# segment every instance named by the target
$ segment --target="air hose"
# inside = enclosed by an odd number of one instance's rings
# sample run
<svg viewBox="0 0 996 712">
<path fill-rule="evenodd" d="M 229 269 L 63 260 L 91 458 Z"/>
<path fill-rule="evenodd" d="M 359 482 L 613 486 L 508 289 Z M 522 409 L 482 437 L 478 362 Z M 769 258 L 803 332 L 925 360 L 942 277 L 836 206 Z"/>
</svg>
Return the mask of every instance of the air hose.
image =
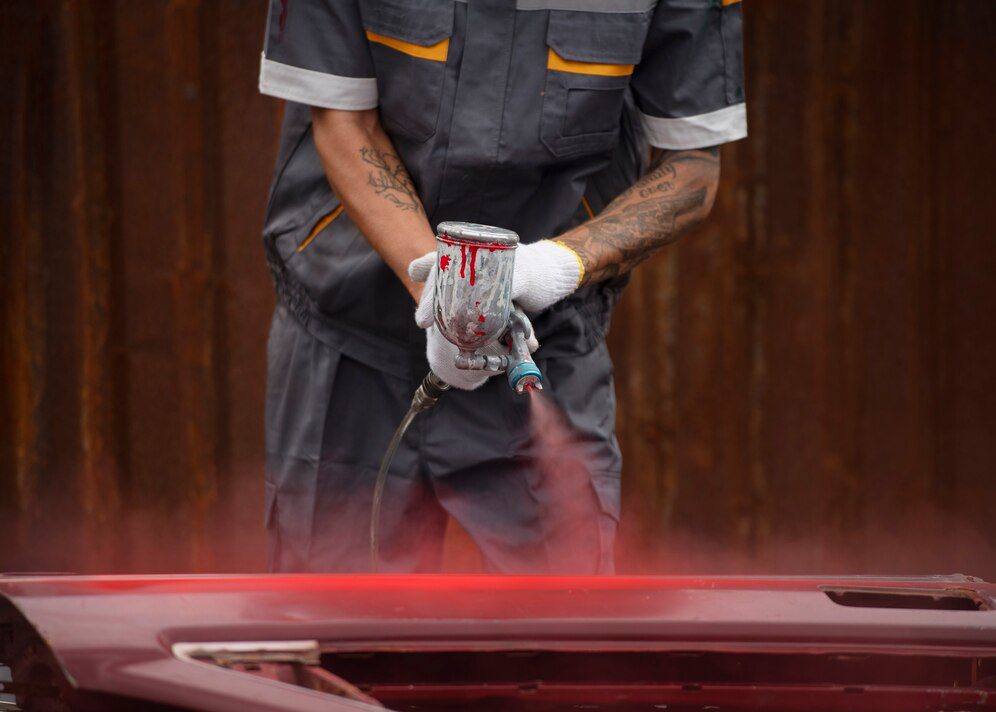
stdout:
<svg viewBox="0 0 996 712">
<path fill-rule="evenodd" d="M 369 539 L 370 549 L 370 562 L 372 571 L 377 572 L 379 561 L 379 529 L 381 505 L 388 471 L 405 433 L 417 414 L 434 406 L 439 398 L 450 386 L 430 370 L 416 390 L 409 409 L 399 424 L 382 459 L 375 483 L 371 511 Z"/>
</svg>

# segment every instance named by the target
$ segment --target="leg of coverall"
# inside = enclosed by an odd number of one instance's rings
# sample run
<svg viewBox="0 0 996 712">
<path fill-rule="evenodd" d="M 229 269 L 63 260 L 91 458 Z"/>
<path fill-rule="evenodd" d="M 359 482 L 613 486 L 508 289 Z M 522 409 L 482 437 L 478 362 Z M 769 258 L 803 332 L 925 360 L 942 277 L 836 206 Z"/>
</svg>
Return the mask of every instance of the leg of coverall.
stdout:
<svg viewBox="0 0 996 712">
<path fill-rule="evenodd" d="M 379 460 L 409 402 L 411 385 L 406 379 L 378 371 L 341 354 L 313 337 L 286 311 L 279 307 L 270 336 L 267 411 L 267 519 L 271 571 L 352 572 L 369 571 L 368 538 L 372 493 Z M 418 457 L 411 443 L 418 440 L 417 422 L 399 449 L 388 478 L 382 513 L 381 571 L 433 571 L 439 569 L 446 518 L 417 465 Z"/>
<path fill-rule="evenodd" d="M 614 397 L 610 362 L 604 342 L 588 353 L 561 359 L 538 359 L 545 376 L 548 396 L 553 395 L 567 420 L 571 441 L 548 448 L 530 425 L 529 397 L 513 394 L 502 378 L 494 378 L 476 392 L 448 394 L 424 422 L 423 453 L 440 503 L 463 526 L 480 547 L 488 570 L 504 573 L 553 573 L 592 574 L 613 572 L 613 544 L 618 521 L 621 460 L 614 434 Z"/>
</svg>

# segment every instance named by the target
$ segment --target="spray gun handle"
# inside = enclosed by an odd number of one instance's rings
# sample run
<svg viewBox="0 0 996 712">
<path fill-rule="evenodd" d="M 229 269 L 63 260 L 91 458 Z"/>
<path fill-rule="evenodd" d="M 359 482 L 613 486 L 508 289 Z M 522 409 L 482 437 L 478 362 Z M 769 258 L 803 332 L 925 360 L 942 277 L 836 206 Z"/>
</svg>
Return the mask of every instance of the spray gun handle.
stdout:
<svg viewBox="0 0 996 712">
<path fill-rule="evenodd" d="M 524 313 L 517 306 L 510 314 L 507 329 L 504 336 L 508 338 L 509 355 L 500 355 L 481 354 L 470 351 L 459 351 L 455 359 L 455 367 L 462 370 L 485 371 L 496 373 L 505 373 L 509 384 L 516 392 L 522 393 L 527 386 L 542 390 L 542 375 L 532 358 L 529 351 L 528 342 L 533 332 L 531 323 Z"/>
<path fill-rule="evenodd" d="M 507 370 L 509 357 L 504 356 L 480 354 L 469 351 L 460 351 L 455 358 L 455 367 L 462 370 L 489 371 L 495 373 L 501 373 Z"/>
</svg>

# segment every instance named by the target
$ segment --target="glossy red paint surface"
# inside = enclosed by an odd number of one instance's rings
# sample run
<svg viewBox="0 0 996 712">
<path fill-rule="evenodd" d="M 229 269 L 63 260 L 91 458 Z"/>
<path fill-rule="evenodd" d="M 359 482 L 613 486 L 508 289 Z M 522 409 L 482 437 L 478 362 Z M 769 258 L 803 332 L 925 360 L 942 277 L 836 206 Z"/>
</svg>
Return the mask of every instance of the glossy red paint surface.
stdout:
<svg viewBox="0 0 996 712">
<path fill-rule="evenodd" d="M 69 677 L 78 687 L 182 705 L 196 701 L 199 708 L 252 710 L 335 709 L 344 704 L 322 694 L 174 657 L 172 645 L 190 642 L 319 640 L 325 650 L 498 649 L 586 650 L 847 653 L 940 651 L 952 657 L 996 656 L 996 610 L 905 610 L 843 606 L 831 600 L 823 589 L 852 587 L 936 593 L 968 591 L 987 608 L 996 607 L 996 586 L 967 579 L 827 579 L 811 578 L 395 576 L 271 575 L 259 576 L 0 577 L 0 594 L 12 602 L 50 646 Z"/>
</svg>

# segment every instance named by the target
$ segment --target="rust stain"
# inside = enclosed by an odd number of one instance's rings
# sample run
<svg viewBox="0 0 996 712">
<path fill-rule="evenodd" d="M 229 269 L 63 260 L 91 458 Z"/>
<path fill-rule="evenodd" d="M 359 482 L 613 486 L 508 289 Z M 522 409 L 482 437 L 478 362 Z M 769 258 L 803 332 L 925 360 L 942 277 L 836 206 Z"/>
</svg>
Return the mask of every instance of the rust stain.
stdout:
<svg viewBox="0 0 996 712">
<path fill-rule="evenodd" d="M 29 526 L 38 514 L 38 486 L 39 470 L 43 465 L 41 423 L 43 418 L 42 399 L 45 386 L 44 349 L 45 345 L 44 290 L 45 284 L 42 235 L 41 229 L 42 197 L 41 185 L 29 154 L 34 136 L 30 125 L 31 117 L 26 109 L 32 106 L 30 71 L 17 73 L 14 104 L 22 109 L 15 116 L 14 132 L 10 138 L 13 149 L 14 180 L 11 196 L 13 233 L 19 237 L 9 241 L 5 267 L 4 304 L 7 337 L 4 349 L 6 371 L 9 381 L 3 385 L 7 390 L 12 418 L 14 502 L 21 515 L 16 533 L 22 543 L 29 537 Z M 36 52 L 23 63 L 26 69 L 35 66 L 40 60 Z"/>
<path fill-rule="evenodd" d="M 207 164 L 210 136 L 205 122 L 204 102 L 211 100 L 204 85 L 211 68 L 204 63 L 200 38 L 207 29 L 203 24 L 203 8 L 200 2 L 185 2 L 169 8 L 165 25 L 172 126 L 178 144 L 172 160 L 170 191 L 176 217 L 174 236 L 178 244 L 177 261 L 171 280 L 173 296 L 176 340 L 174 346 L 178 369 L 179 414 L 184 473 L 187 484 L 184 499 L 189 502 L 194 513 L 192 524 L 191 559 L 195 568 L 202 570 L 212 567 L 213 560 L 207 527 L 211 509 L 218 497 L 217 379 L 215 346 L 217 285 L 214 256 L 217 227 L 212 221 L 209 203 L 216 199 L 213 167 Z"/>
<path fill-rule="evenodd" d="M 94 39 L 99 31 L 100 22 L 94 15 L 96 8 L 77 4 L 66 5 L 63 18 L 67 38 L 68 102 L 73 141 L 76 191 L 73 202 L 73 226 L 79 257 L 79 322 L 81 355 L 79 385 L 80 489 L 84 520 L 84 542 L 81 566 L 96 570 L 112 556 L 115 545 L 114 524 L 120 514 L 121 501 L 113 419 L 114 388 L 110 347 L 112 284 L 111 272 L 112 230 L 107 161 L 108 151 L 104 138 L 104 127 L 97 123 L 100 99 L 106 100 L 106 86 L 98 75 L 99 65 L 93 60 L 96 50 Z"/>
</svg>

